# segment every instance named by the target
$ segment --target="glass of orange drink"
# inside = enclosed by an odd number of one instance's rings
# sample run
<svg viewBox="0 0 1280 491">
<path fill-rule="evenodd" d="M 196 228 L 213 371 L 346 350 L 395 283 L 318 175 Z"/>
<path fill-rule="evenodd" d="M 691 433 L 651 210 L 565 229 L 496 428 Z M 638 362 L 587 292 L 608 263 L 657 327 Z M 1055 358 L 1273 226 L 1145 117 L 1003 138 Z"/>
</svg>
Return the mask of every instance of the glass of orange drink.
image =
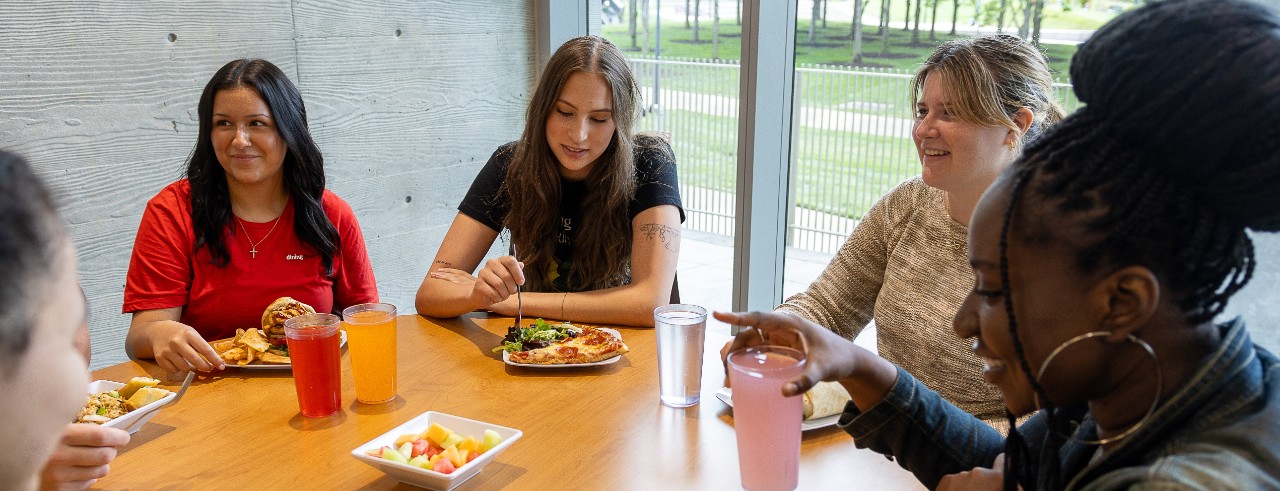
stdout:
<svg viewBox="0 0 1280 491">
<path fill-rule="evenodd" d="M 397 308 L 393 305 L 385 303 L 368 303 L 350 306 L 343 310 L 343 319 L 348 336 L 349 350 L 357 401 L 367 404 L 383 403 L 395 399 L 397 392 L 396 329 Z"/>
</svg>

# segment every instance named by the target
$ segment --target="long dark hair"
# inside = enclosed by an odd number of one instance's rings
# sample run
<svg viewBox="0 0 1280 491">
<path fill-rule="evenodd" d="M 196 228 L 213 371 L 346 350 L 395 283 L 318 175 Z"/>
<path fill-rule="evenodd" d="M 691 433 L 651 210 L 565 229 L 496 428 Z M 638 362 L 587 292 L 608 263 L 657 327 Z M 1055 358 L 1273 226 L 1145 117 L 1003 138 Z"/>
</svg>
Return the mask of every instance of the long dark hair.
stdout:
<svg viewBox="0 0 1280 491">
<path fill-rule="evenodd" d="M 36 315 L 40 308 L 37 298 L 48 286 L 56 262 L 58 247 L 64 247 L 65 232 L 49 192 L 25 160 L 15 154 L 0 151 L 0 227 L 0 276 L 5 279 L 0 285 L 0 366 L 6 376 L 11 375 L 10 368 L 17 365 L 29 348 Z"/>
<path fill-rule="evenodd" d="M 632 233 L 628 206 L 637 188 L 633 155 L 635 143 L 631 130 L 640 95 L 626 59 L 615 45 L 599 36 L 584 36 L 570 40 L 557 49 L 544 68 L 528 108 L 525 126 L 503 184 L 512 204 L 504 225 L 509 229 L 528 271 L 536 272 L 526 278 L 532 291 L 545 291 L 551 288 L 551 281 L 546 276 L 555 248 L 555 233 L 562 190 L 558 163 L 547 142 L 546 124 L 564 83 L 573 73 L 583 72 L 600 74 L 611 88 L 615 130 L 609 146 L 599 158 L 587 177 L 588 188 L 582 204 L 584 222 L 574 242 L 574 266 L 567 283 L 589 291 L 616 286 L 629 282 Z M 656 148 L 666 148 L 655 142 Z"/>
<path fill-rule="evenodd" d="M 1041 457 L 1041 473 L 1052 488 L 1063 485 L 1057 453 L 1065 422 L 1030 368 L 1019 340 L 1009 280 L 1008 241 L 1068 244 L 1075 252 L 1075 267 L 1088 274 L 1139 264 L 1151 270 L 1190 326 L 1210 322 L 1225 309 L 1228 299 L 1249 281 L 1257 261 L 1246 229 L 1280 232 L 1280 131 L 1280 21 L 1260 6 L 1237 0 L 1171 0 L 1150 4 L 1116 18 L 1093 35 L 1074 56 L 1071 69 L 1075 92 L 1086 106 L 1052 129 L 1017 160 L 1003 179 L 1011 190 L 1000 239 L 1000 271 L 1009 326 L 1022 369 L 1033 385 L 1053 431 Z M 1016 430 L 1010 430 L 1007 458 L 1028 459 Z M 1016 485 L 1015 478 L 1028 490 L 1037 486 L 1011 462 L 1012 475 L 1006 474 L 1006 490 Z"/>
<path fill-rule="evenodd" d="M 199 129 L 197 142 L 188 160 L 186 175 L 191 185 L 192 218 L 195 231 L 195 248 L 207 247 L 216 266 L 225 266 L 230 259 L 223 235 L 229 228 L 232 234 L 236 232 L 231 226 L 232 214 L 225 172 L 217 159 L 211 139 L 213 102 L 218 91 L 244 87 L 255 90 L 270 109 L 278 131 L 288 149 L 283 164 L 284 184 L 294 203 L 294 231 L 302 242 L 320 253 L 327 276 L 333 273 L 333 258 L 340 245 L 340 237 L 323 209 L 322 198 L 325 187 L 323 157 L 310 134 L 303 100 L 297 88 L 278 67 L 263 59 L 239 59 L 228 63 L 218 70 L 204 88 L 198 107 Z"/>
</svg>

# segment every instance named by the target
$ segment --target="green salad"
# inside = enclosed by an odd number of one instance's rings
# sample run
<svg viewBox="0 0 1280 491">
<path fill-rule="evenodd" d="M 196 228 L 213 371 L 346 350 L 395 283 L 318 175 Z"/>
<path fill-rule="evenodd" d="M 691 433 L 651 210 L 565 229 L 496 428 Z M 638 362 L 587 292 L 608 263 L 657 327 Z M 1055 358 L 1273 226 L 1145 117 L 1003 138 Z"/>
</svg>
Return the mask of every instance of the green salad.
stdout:
<svg viewBox="0 0 1280 491">
<path fill-rule="evenodd" d="M 512 352 L 525 351 L 545 347 L 552 343 L 577 336 L 581 333 L 582 329 L 567 323 L 549 323 L 539 317 L 532 326 L 526 327 L 513 326 L 508 329 L 507 335 L 503 339 L 501 344 L 493 349 L 493 352 Z"/>
</svg>

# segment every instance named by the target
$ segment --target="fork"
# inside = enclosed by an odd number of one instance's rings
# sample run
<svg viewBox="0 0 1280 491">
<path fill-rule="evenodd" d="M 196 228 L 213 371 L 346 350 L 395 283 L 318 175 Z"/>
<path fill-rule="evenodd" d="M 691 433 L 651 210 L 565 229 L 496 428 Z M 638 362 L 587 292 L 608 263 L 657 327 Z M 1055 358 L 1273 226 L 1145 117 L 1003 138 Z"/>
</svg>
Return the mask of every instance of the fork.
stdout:
<svg viewBox="0 0 1280 491">
<path fill-rule="evenodd" d="M 190 385 L 195 375 L 195 371 L 193 370 L 188 372 L 186 378 L 177 392 L 174 398 L 162 404 L 160 404 L 139 413 L 140 415 L 144 415 L 148 413 L 153 412 L 163 407 L 177 403 L 183 396 Z"/>
<path fill-rule="evenodd" d="M 522 300 L 521 295 L 522 287 L 517 284 L 517 300 L 518 304 L 517 309 L 517 314 L 515 326 L 518 328 L 522 327 Z M 518 260 L 516 257 L 516 252 L 513 238 L 509 243 L 509 253 L 513 258 Z"/>
</svg>

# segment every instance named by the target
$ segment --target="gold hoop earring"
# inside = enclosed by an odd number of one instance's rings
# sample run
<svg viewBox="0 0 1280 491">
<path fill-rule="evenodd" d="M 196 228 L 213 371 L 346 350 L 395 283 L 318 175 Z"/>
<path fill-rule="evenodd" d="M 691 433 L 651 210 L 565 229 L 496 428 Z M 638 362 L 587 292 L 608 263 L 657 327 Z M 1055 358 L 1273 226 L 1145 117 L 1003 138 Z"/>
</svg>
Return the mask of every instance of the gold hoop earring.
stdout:
<svg viewBox="0 0 1280 491">
<path fill-rule="evenodd" d="M 1113 437 L 1094 440 L 1081 440 L 1074 437 L 1074 427 L 1071 435 L 1063 435 L 1069 440 L 1076 443 L 1086 445 L 1104 445 L 1117 442 L 1133 434 L 1144 425 L 1153 415 L 1160 401 L 1162 384 L 1162 374 L 1155 351 L 1148 343 L 1133 335 L 1127 335 L 1126 340 L 1138 345 L 1150 356 L 1155 366 L 1156 386 L 1155 395 L 1151 404 L 1143 418 L 1123 432 Z M 1086 339 L 1111 336 L 1113 333 L 1109 331 L 1094 331 L 1079 335 L 1065 341 L 1052 350 L 1041 365 L 1037 375 L 1037 380 L 1043 381 L 1043 376 L 1052 360 L 1068 347 Z M 1076 421 L 1074 426 L 1078 428 L 1079 424 Z"/>
<path fill-rule="evenodd" d="M 1015 141 L 1010 140 L 1007 144 L 1008 149 L 1011 150 L 1015 150 L 1016 146 L 1016 141 Z"/>
</svg>

